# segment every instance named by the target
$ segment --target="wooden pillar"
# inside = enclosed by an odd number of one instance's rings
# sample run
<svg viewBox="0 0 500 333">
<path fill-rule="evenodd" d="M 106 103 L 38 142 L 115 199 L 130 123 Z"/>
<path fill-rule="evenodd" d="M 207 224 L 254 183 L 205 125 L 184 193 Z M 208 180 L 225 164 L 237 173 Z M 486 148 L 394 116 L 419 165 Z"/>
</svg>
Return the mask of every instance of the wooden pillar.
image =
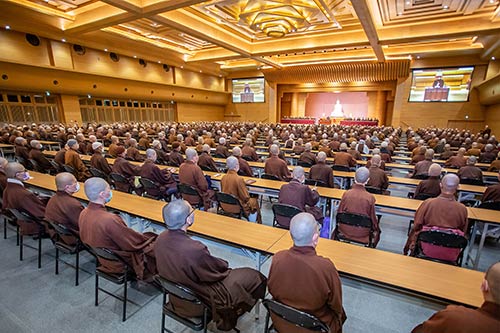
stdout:
<svg viewBox="0 0 500 333">
<path fill-rule="evenodd" d="M 60 95 L 60 102 L 63 119 L 62 117 L 61 122 L 71 124 L 77 122 L 78 124 L 82 124 L 82 120 L 80 108 L 79 100 L 78 96 L 72 95 Z"/>
</svg>

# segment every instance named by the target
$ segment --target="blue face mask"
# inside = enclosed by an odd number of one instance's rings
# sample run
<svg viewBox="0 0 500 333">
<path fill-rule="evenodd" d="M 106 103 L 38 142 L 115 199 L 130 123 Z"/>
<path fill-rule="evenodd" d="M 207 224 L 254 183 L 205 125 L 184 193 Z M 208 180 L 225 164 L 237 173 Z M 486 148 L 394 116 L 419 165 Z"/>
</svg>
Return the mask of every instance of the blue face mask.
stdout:
<svg viewBox="0 0 500 333">
<path fill-rule="evenodd" d="M 111 190 L 108 198 L 106 198 L 105 203 L 109 203 L 111 200 L 113 196 L 113 194 Z"/>
</svg>

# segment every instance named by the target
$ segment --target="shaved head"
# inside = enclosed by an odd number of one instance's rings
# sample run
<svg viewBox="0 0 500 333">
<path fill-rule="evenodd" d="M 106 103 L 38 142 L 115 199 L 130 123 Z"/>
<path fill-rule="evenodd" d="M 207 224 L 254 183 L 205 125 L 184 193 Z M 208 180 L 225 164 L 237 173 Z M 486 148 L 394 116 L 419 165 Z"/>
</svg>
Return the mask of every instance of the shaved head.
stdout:
<svg viewBox="0 0 500 333">
<path fill-rule="evenodd" d="M 369 170 L 365 167 L 360 167 L 362 168 L 358 168 L 355 173 L 355 182 L 358 184 L 365 184 L 368 182 L 370 173 L 369 174 Z"/>
<path fill-rule="evenodd" d="M 229 170 L 233 170 L 238 171 L 239 167 L 239 163 L 237 158 L 233 156 L 231 156 L 226 159 L 226 165 Z"/>
<path fill-rule="evenodd" d="M 276 156 L 279 155 L 279 149 L 278 145 L 274 144 L 272 144 L 270 148 L 270 152 L 271 154 Z"/>
<path fill-rule="evenodd" d="M 65 191 L 65 187 L 73 184 L 76 182 L 76 178 L 71 173 L 65 172 L 61 172 L 63 173 L 60 173 L 55 176 L 55 180 L 56 186 L 58 191 Z"/>
<path fill-rule="evenodd" d="M 197 154 L 196 150 L 192 148 L 188 148 L 185 153 L 186 155 L 186 159 L 190 161 L 194 161 L 193 160 L 197 155 Z"/>
<path fill-rule="evenodd" d="M 488 286 L 488 290 L 492 298 L 495 303 L 500 305 L 500 262 L 498 262 L 490 266 L 490 267 L 487 271 L 485 276 L 485 280 L 487 281 Z"/>
<path fill-rule="evenodd" d="M 301 180 L 301 178 L 305 176 L 305 174 L 304 169 L 300 166 L 296 166 L 293 170 L 292 174 L 294 179 Z"/>
<path fill-rule="evenodd" d="M 109 185 L 104 179 L 97 177 L 93 177 L 88 179 L 87 179 L 84 184 L 84 190 L 87 197 L 90 201 L 95 201 L 99 198 L 99 194 L 109 189 Z"/>
<path fill-rule="evenodd" d="M 171 202 L 165 205 L 162 210 L 163 219 L 167 226 L 168 230 L 178 230 L 182 228 L 185 224 L 187 218 L 192 210 L 191 205 L 186 201 L 182 199 L 178 199 Z"/>
<path fill-rule="evenodd" d="M 5 168 L 5 172 L 7 177 L 10 178 L 16 178 L 16 174 L 25 170 L 25 167 L 21 164 L 17 162 L 9 162 Z"/>
<path fill-rule="evenodd" d="M 233 155 L 236 156 L 241 156 L 241 148 L 237 147 L 234 147 L 232 151 Z"/>
<path fill-rule="evenodd" d="M 381 159 L 380 155 L 376 154 L 374 156 L 373 154 L 371 161 L 372 165 L 377 166 L 375 167 L 379 167 L 381 163 Z"/>
<path fill-rule="evenodd" d="M 436 177 L 440 175 L 442 170 L 441 166 L 439 164 L 435 163 L 433 163 L 429 168 L 428 174 L 432 177 Z"/>
<path fill-rule="evenodd" d="M 455 193 L 458 187 L 460 181 L 459 177 L 455 174 L 453 174 L 449 173 L 444 176 L 441 181 L 442 192 L 453 194 Z"/>
<path fill-rule="evenodd" d="M 309 213 L 303 212 L 296 215 L 291 219 L 290 226 L 290 233 L 295 246 L 314 246 L 314 235 L 318 233 L 318 225 L 313 215 Z"/>
<path fill-rule="evenodd" d="M 318 153 L 317 157 L 317 161 L 320 162 L 325 162 L 326 160 L 326 153 L 322 151 Z"/>
</svg>

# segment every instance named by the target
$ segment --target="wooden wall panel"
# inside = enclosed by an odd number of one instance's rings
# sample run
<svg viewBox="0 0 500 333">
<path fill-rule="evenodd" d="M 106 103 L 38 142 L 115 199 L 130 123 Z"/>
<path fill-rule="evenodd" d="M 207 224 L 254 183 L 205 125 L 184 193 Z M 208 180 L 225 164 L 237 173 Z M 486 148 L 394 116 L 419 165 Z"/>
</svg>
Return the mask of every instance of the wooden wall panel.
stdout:
<svg viewBox="0 0 500 333">
<path fill-rule="evenodd" d="M 179 122 L 186 122 L 209 121 L 224 121 L 224 106 L 207 105 L 199 104 L 177 103 L 177 117 Z"/>
</svg>

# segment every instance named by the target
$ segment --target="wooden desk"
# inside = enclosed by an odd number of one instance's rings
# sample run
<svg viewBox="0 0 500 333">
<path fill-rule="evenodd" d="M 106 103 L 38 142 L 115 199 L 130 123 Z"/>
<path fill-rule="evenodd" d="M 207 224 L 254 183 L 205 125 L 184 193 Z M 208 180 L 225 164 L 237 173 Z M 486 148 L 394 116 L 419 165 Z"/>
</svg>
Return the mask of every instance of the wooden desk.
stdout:
<svg viewBox="0 0 500 333">
<path fill-rule="evenodd" d="M 0 153 L 1 157 L 5 157 L 5 153 L 4 150 L 11 152 L 9 153 L 14 153 L 14 146 L 10 144 L 0 144 Z"/>
<path fill-rule="evenodd" d="M 415 258 L 374 249 L 366 248 L 336 241 L 321 238 L 316 249 L 318 254 L 330 259 L 335 265 L 340 275 L 377 285 L 406 292 L 447 302 L 462 304 L 479 308 L 483 301 L 480 287 L 485 273 Z M 273 253 L 290 248 L 293 244 L 289 235 L 285 235 L 269 250 Z"/>
</svg>

